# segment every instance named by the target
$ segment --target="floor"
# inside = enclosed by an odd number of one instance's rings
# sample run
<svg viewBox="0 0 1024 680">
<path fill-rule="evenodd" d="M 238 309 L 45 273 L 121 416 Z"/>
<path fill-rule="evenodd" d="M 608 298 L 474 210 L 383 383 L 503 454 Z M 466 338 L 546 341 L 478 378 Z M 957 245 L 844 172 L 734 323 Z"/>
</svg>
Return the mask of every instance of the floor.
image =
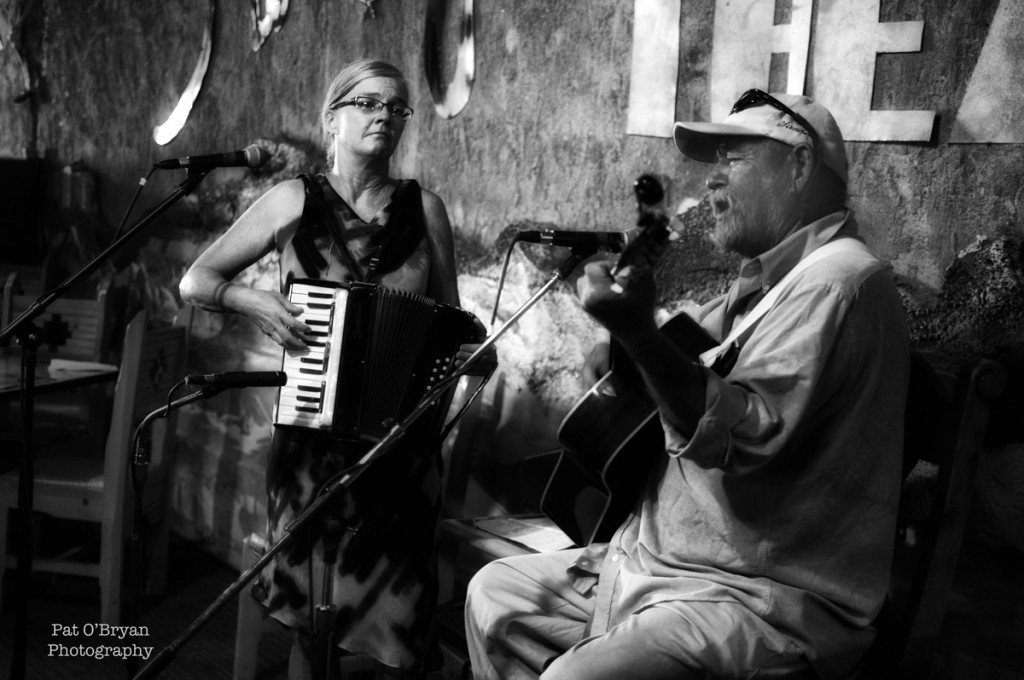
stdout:
<svg viewBox="0 0 1024 680">
<path fill-rule="evenodd" d="M 163 596 L 146 602 L 139 625 L 146 629 L 132 632 L 123 639 L 99 634 L 99 584 L 92 579 L 33 573 L 33 594 L 29 604 L 30 623 L 25 668 L 25 680 L 124 680 L 139 677 L 173 680 L 232 680 L 239 596 L 249 596 L 246 589 L 217 610 L 204 624 L 196 621 L 238 578 L 238 572 L 189 542 L 172 536 L 168 588 Z M 291 645 L 291 633 L 271 619 L 266 619 L 258 646 L 255 680 L 287 680 L 287 663 Z M 9 677 L 15 640 L 14 590 L 18 576 L 13 568 L 4 574 L 3 606 L 0 610 L 0 679 Z M 463 680 L 462 658 L 452 653 L 448 645 L 442 644 L 428 680 Z M 111 647 L 149 650 L 147 659 L 137 658 L 131 670 L 122 658 L 97 658 L 97 653 Z M 343 680 L 375 680 L 374 672 L 355 671 L 345 674 Z M 149 664 L 162 653 L 170 662 Z M 194 633 L 185 633 L 196 626 Z"/>
<path fill-rule="evenodd" d="M 960 559 L 956 578 L 943 624 L 935 677 L 953 680 L 1024 680 L 1024 554 L 977 545 L 965 544 Z"/>
<path fill-rule="evenodd" d="M 99 621 L 98 588 L 95 581 L 70 576 L 33 575 L 34 596 L 29 605 L 30 622 L 25 671 L 27 680 L 121 680 L 134 677 L 123 659 L 110 657 L 99 659 L 94 655 L 105 647 L 152 647 L 150 660 L 139 660 L 134 673 L 139 672 L 158 654 L 177 639 L 238 575 L 236 571 L 188 543 L 176 539 L 172 546 L 168 588 L 163 597 L 147 603 L 139 624 L 146 627 L 142 634 L 119 640 L 115 637 L 101 637 L 98 631 L 86 627 Z M 220 610 L 186 642 L 176 644 L 172 660 L 156 677 L 171 680 L 231 679 L 232 675 L 237 600 L 232 600 Z M 290 639 L 286 631 L 267 627 L 259 652 L 259 671 L 256 680 L 286 680 Z M 0 620 L 0 677 L 8 677 L 14 640 L 13 588 L 15 575 L 9 570 L 5 576 L 5 601 Z"/>
<path fill-rule="evenodd" d="M 237 576 L 237 572 L 188 543 L 176 539 L 171 552 L 171 581 L 164 597 L 146 604 L 141 623 L 146 634 L 121 641 L 84 634 L 85 625 L 98 621 L 97 589 L 93 582 L 75 578 L 34 574 L 34 594 L 30 604 L 30 623 L 26 677 L 30 680 L 119 680 L 132 677 L 121 658 L 93 658 L 102 645 L 152 647 L 154 656 L 174 643 L 172 660 L 157 677 L 173 680 L 231 679 L 237 604 L 232 600 L 188 640 L 174 642 Z M 966 546 L 946 616 L 934 680 L 1024 680 L 1024 555 L 973 545 Z M 273 624 L 266 626 L 259 649 L 256 680 L 286 680 L 290 640 L 287 631 Z M 0 677 L 8 677 L 14 638 L 14 618 L 11 603 L 13 579 L 10 571 L 5 579 L 5 602 L 0 619 Z M 447 657 L 442 679 L 457 678 Z M 60 635 L 77 625 L 78 635 Z M 373 676 L 362 674 L 351 679 L 367 680 Z M 80 656 L 82 650 L 94 656 Z"/>
</svg>

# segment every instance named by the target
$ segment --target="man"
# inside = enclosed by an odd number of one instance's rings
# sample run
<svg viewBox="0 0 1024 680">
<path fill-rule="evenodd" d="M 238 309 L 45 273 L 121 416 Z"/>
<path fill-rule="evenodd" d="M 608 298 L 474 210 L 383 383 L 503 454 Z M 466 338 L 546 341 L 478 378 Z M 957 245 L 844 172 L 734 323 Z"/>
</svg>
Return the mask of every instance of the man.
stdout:
<svg viewBox="0 0 1024 680">
<path fill-rule="evenodd" d="M 900 480 L 903 419 L 910 354 L 902 309 L 887 269 L 856 239 L 856 225 L 846 207 L 847 162 L 841 133 L 828 110 L 804 96 L 768 95 L 754 89 L 743 96 L 723 123 L 676 123 L 675 143 L 684 155 L 713 165 L 706 181 L 718 244 L 744 257 L 738 278 L 728 294 L 703 306 L 696 319 L 716 339 L 738 349 L 731 369 L 684 354 L 655 327 L 652 278 L 613 278 L 613 262 L 589 264 L 579 286 L 585 309 L 611 332 L 638 367 L 659 410 L 667 441 L 634 513 L 607 543 L 583 549 L 501 560 L 487 566 L 471 581 L 465 612 L 471 659 L 477 679 L 550 678 L 559 680 L 727 678 L 835 678 L 849 674 L 867 650 L 888 585 Z"/>
</svg>

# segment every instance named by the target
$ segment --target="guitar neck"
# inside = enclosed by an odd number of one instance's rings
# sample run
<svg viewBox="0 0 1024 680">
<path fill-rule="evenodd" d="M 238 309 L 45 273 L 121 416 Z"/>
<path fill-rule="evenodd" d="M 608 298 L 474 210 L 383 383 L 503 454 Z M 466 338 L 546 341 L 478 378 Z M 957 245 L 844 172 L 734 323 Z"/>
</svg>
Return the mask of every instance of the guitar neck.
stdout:
<svg viewBox="0 0 1024 680">
<path fill-rule="evenodd" d="M 687 314 L 681 312 L 662 325 L 659 330 L 671 340 L 675 346 L 681 350 L 692 360 L 697 361 L 700 354 L 718 345 L 718 341 L 712 336 L 697 322 Z M 635 364 L 620 343 L 612 336 L 610 342 L 610 363 L 611 369 L 624 375 L 627 380 L 638 381 L 642 380 Z"/>
</svg>

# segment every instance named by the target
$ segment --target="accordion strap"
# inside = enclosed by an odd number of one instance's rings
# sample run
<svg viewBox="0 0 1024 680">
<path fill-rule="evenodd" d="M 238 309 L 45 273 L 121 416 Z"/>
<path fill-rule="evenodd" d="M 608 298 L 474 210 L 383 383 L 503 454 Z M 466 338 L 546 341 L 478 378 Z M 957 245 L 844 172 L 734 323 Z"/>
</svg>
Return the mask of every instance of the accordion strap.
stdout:
<svg viewBox="0 0 1024 680">
<path fill-rule="evenodd" d="M 345 267 L 360 281 L 366 281 L 363 271 L 349 250 L 337 217 L 324 200 L 322 188 L 317 180 L 305 173 L 298 175 L 305 185 L 305 202 L 300 226 L 320 225 L 326 228 L 331 238 L 338 245 Z M 326 270 L 329 264 L 316 248 L 311 239 L 300 239 L 296 238 L 296 251 L 307 274 L 320 279 L 320 272 Z M 306 261 L 316 266 L 317 271 L 311 273 Z"/>
<path fill-rule="evenodd" d="M 421 189 L 416 180 L 408 180 L 401 183 L 396 189 L 391 201 L 392 211 L 381 239 L 370 261 L 368 276 L 378 273 L 385 273 L 399 268 L 414 252 L 426 234 L 425 218 L 423 212 Z"/>
<path fill-rule="evenodd" d="M 397 269 L 410 257 L 426 233 L 420 186 L 413 180 L 402 182 L 396 189 L 390 203 L 392 211 L 380 234 L 372 238 L 370 252 L 361 264 L 348 248 L 344 230 L 335 212 L 324 198 L 323 177 L 303 173 L 298 176 L 305 185 L 305 201 L 300 229 L 313 227 L 315 231 L 326 229 L 328 235 L 337 245 L 343 263 L 357 281 L 371 282 L 374 276 Z M 294 242 L 297 255 L 308 278 L 320 278 L 320 272 L 326 270 L 329 264 L 317 249 L 313 238 L 297 234 Z"/>
</svg>

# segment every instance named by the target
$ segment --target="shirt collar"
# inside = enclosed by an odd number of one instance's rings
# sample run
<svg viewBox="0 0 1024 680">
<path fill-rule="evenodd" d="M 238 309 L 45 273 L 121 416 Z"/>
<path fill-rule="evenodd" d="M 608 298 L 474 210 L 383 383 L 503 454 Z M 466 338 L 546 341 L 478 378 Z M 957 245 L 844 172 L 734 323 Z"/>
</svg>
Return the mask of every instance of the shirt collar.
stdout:
<svg viewBox="0 0 1024 680">
<path fill-rule="evenodd" d="M 845 236 L 856 236 L 856 227 L 849 210 L 844 209 L 830 214 L 816 221 L 799 228 L 770 250 L 744 263 L 740 269 L 738 284 L 741 295 L 759 288 L 765 293 L 779 281 L 803 258 L 832 239 L 842 228 Z"/>
</svg>

